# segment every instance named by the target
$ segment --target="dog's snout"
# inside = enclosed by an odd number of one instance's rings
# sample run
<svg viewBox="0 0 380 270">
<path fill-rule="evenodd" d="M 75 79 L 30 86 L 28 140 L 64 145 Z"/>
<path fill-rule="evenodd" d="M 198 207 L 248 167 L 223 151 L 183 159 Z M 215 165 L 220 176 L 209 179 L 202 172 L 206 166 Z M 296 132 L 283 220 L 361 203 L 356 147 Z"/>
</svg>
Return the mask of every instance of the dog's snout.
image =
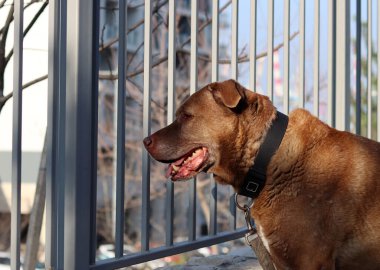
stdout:
<svg viewBox="0 0 380 270">
<path fill-rule="evenodd" d="M 143 139 L 143 144 L 144 142 L 145 147 L 149 147 L 152 143 L 152 140 L 150 136 L 147 137 Z"/>
</svg>

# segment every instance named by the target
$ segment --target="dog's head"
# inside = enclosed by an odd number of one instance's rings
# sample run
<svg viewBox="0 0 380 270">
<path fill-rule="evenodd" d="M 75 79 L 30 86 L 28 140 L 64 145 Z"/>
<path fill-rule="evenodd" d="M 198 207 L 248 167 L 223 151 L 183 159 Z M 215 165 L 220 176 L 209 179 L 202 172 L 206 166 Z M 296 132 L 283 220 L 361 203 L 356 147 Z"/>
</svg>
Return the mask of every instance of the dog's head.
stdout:
<svg viewBox="0 0 380 270">
<path fill-rule="evenodd" d="M 191 178 L 202 171 L 214 173 L 216 181 L 234 185 L 235 178 L 251 165 L 253 160 L 247 161 L 247 149 L 250 154 L 256 148 L 258 149 L 259 145 L 254 146 L 249 144 L 250 139 L 259 140 L 263 124 L 268 117 L 264 115 L 271 115 L 274 109 L 267 97 L 256 94 L 246 89 L 234 80 L 229 80 L 222 82 L 209 84 L 188 98 L 176 112 L 176 118 L 173 123 L 144 139 L 144 145 L 152 157 L 160 162 L 169 163 L 166 176 L 174 180 L 183 180 Z M 258 129 L 256 133 L 252 134 L 252 125 L 255 121 Z M 258 117 L 259 114 L 266 117 Z"/>
</svg>

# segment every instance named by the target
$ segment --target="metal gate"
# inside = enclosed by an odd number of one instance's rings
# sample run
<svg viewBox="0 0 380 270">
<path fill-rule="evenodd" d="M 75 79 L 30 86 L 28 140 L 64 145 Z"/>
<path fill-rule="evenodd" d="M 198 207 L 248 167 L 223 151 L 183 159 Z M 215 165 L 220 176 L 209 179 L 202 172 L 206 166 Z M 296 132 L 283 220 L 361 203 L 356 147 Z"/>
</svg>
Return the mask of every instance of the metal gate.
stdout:
<svg viewBox="0 0 380 270">
<path fill-rule="evenodd" d="M 197 237 L 196 226 L 197 179 L 191 180 L 189 194 L 189 221 L 188 240 L 178 243 L 173 240 L 174 197 L 174 184 L 166 181 L 166 193 L 165 244 L 156 248 L 150 247 L 151 171 L 151 162 L 147 152 L 142 148 L 141 189 L 141 252 L 125 255 L 123 246 L 125 191 L 126 84 L 127 70 L 127 30 L 128 2 L 122 0 L 118 2 L 118 24 L 117 75 L 111 73 L 106 76 L 99 73 L 101 38 L 101 1 L 51 0 L 49 4 L 49 54 L 47 152 L 48 157 L 46 196 L 47 218 L 46 269 L 115 269 L 215 244 L 242 237 L 246 231 L 245 227 L 236 228 L 236 208 L 231 201 L 231 230 L 223 232 L 217 231 L 217 184 L 211 178 L 209 236 Z M 261 77 L 266 77 L 266 84 L 261 88 L 285 114 L 293 107 L 308 107 L 319 117 L 321 104 L 325 104 L 327 112 L 324 120 L 339 129 L 351 131 L 379 139 L 380 135 L 380 83 L 372 83 L 375 69 L 380 79 L 380 68 L 372 62 L 380 63 L 380 54 L 373 60 L 373 24 L 377 30 L 377 40 L 380 36 L 380 21 L 372 22 L 372 0 L 367 1 L 367 37 L 362 38 L 362 2 L 357 0 L 353 7 L 350 1 L 314 1 L 312 9 L 305 9 L 306 0 L 290 1 L 248 1 L 249 7 L 249 48 L 246 55 L 239 54 L 239 6 L 243 1 L 206 1 L 211 9 L 211 17 L 203 19 L 206 24 L 199 24 L 199 6 L 201 1 L 188 1 L 191 20 L 189 38 L 190 76 L 190 95 L 198 89 L 199 60 L 209 61 L 211 65 L 211 81 L 220 80 L 220 66 L 228 62 L 231 79 L 241 79 L 239 64 L 246 63 L 248 68 L 248 88 L 255 90 Z M 144 11 L 142 93 L 142 136 L 151 134 L 153 70 L 163 62 L 167 62 L 167 98 L 166 106 L 167 123 L 173 122 L 176 100 L 176 60 L 183 47 L 178 46 L 176 19 L 178 1 L 147 0 L 142 3 Z M 101 76 L 117 80 L 115 91 L 116 108 L 115 117 L 115 221 L 114 234 L 115 258 L 96 260 L 96 217 L 99 92 L 99 81 Z M 23 16 L 23 0 L 15 1 L 14 92 L 12 181 L 13 185 L 12 224 L 12 269 L 20 269 L 20 220 L 22 72 Z M 168 12 L 167 59 L 157 59 L 152 53 L 152 12 L 166 4 Z M 313 56 L 312 88 L 306 84 L 305 40 L 308 10 L 313 10 Z M 230 9 L 231 22 L 229 59 L 225 60 L 220 58 L 220 15 L 226 8 Z M 207 60 L 199 51 L 199 34 L 207 25 L 211 25 L 211 55 Z M 283 80 L 280 93 L 275 93 L 276 61 L 273 56 L 282 49 Z M 282 42 L 275 44 L 275 17 L 281 8 L 283 21 Z M 327 63 L 326 95 L 321 97 L 320 74 L 321 58 Z M 362 85 L 362 44 L 367 44 L 368 71 L 365 77 L 369 83 Z M 258 3 L 266 4 L 266 29 L 258 28 Z M 298 5 L 298 30 L 292 33 L 290 22 L 292 4 Z M 267 32 L 267 44 L 265 53 L 258 52 L 257 37 L 261 30 Z M 298 62 L 297 91 L 291 90 L 291 61 Z M 321 56 L 321 19 L 327 19 L 326 49 Z M 298 39 L 298 57 L 294 60 L 290 53 L 291 43 Z M 352 46 L 352 26 L 356 27 L 356 39 Z M 351 22 L 352 8 L 356 11 L 355 25 Z M 257 63 L 262 57 L 266 59 L 266 67 Z M 380 4 L 376 1 L 377 13 L 379 18 Z M 354 67 L 350 59 L 354 56 L 357 60 Z M 376 51 L 380 52 L 380 42 L 378 41 Z M 367 124 L 363 132 L 363 118 Z"/>
</svg>

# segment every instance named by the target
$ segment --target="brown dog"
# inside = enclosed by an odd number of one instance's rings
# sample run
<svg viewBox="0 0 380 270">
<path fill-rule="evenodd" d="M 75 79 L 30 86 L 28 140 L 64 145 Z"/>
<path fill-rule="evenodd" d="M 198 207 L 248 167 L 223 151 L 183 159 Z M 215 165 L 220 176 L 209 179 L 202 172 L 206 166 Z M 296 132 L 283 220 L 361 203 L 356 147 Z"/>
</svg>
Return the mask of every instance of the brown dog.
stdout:
<svg viewBox="0 0 380 270">
<path fill-rule="evenodd" d="M 270 254 L 277 269 L 346 269 L 353 270 L 380 269 L 380 143 L 358 136 L 331 128 L 306 111 L 299 109 L 291 113 L 285 135 L 278 150 L 272 158 L 267 169 L 267 178 L 264 188 L 256 199 L 252 212 L 260 237 Z M 230 80 L 219 83 L 212 83 L 194 94 L 177 110 L 176 119 L 172 124 L 144 139 L 144 144 L 153 158 L 162 162 L 170 163 L 167 173 L 173 180 L 188 179 L 202 171 L 214 174 L 219 183 L 230 184 L 238 191 L 248 170 L 254 162 L 259 149 L 276 114 L 276 110 L 268 98 L 245 89 L 235 81 Z"/>
</svg>

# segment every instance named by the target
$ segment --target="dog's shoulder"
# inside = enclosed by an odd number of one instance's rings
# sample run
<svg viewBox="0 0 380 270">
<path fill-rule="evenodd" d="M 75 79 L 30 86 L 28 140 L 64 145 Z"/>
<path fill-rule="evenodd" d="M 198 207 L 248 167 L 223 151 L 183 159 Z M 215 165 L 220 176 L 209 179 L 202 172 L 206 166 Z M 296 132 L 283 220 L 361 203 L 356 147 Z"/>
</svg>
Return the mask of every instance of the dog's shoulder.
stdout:
<svg viewBox="0 0 380 270">
<path fill-rule="evenodd" d="M 296 123 L 299 125 L 303 125 L 307 123 L 313 122 L 315 124 L 314 122 L 320 122 L 322 123 L 317 117 L 313 115 L 308 111 L 304 109 L 299 108 L 294 110 L 289 114 L 289 120 L 290 118 L 291 122 Z"/>
</svg>

